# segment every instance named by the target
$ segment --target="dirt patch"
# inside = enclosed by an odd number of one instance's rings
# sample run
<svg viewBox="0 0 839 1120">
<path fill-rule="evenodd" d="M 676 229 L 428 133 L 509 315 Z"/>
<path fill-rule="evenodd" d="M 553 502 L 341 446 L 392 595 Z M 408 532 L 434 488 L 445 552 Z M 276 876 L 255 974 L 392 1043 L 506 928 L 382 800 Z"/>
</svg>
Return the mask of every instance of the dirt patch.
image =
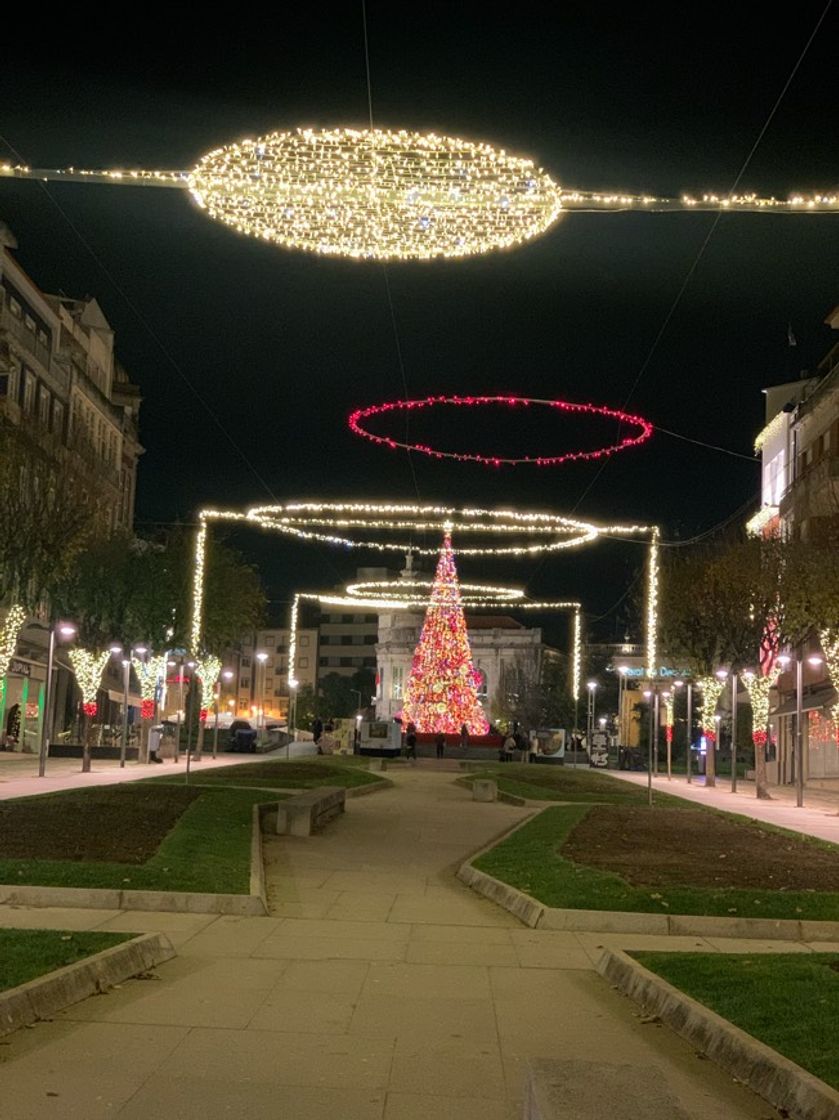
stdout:
<svg viewBox="0 0 839 1120">
<path fill-rule="evenodd" d="M 52 796 L 0 802 L 0 858 L 15 859 L 115 862 L 138 865 L 149 859 L 192 801 L 201 795 L 201 789 L 131 784 L 103 787 Z"/>
<path fill-rule="evenodd" d="M 560 851 L 563 856 L 581 865 L 614 872 L 635 886 L 683 886 L 777 890 L 839 891 L 839 854 L 813 844 L 705 812 L 678 809 L 613 806 L 595 806 L 572 831 Z"/>
</svg>

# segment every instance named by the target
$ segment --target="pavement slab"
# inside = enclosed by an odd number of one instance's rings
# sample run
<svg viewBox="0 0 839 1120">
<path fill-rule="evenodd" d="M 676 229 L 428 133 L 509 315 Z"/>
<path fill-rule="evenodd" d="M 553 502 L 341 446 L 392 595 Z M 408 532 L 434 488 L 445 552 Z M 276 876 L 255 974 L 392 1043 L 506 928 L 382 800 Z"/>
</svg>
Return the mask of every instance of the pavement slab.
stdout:
<svg viewBox="0 0 839 1120">
<path fill-rule="evenodd" d="M 393 767 L 393 788 L 350 801 L 346 813 L 312 838 L 264 837 L 270 917 L 249 917 L 0 908 L 16 925 L 166 931 L 180 955 L 154 970 L 155 979 L 135 979 L 65 1010 L 57 1019 L 14 1034 L 0 1052 L 0 1117 L 4 1120 L 144 1120 L 158 1116 L 173 1120 L 276 1120 L 277 1115 L 305 1120 L 519 1120 L 527 1062 L 531 1058 L 591 1061 L 593 1054 L 659 1071 L 656 1076 L 685 1113 L 700 1120 L 765 1120 L 769 1109 L 667 1029 L 644 1023 L 635 1005 L 611 989 L 593 969 L 602 946 L 720 951 L 711 940 L 525 929 L 513 916 L 464 887 L 454 876 L 460 863 L 532 813 L 532 807 L 475 802 L 448 770 Z"/>
</svg>

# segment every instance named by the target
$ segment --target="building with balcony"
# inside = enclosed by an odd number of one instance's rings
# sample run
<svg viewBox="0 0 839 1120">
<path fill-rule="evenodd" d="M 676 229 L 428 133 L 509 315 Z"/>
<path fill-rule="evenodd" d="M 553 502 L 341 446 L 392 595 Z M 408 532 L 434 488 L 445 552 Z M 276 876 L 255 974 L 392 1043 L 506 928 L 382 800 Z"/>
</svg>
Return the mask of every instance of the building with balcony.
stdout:
<svg viewBox="0 0 839 1120">
<path fill-rule="evenodd" d="M 289 630 L 285 628 L 266 628 L 244 636 L 237 651 L 228 658 L 226 662 L 235 675 L 229 682 L 222 680 L 220 707 L 236 717 L 262 723 L 274 720 L 286 722 L 289 709 L 289 695 L 288 678 Z M 295 672 L 299 686 L 315 689 L 318 676 L 318 628 L 297 628 L 297 652 Z"/>
</svg>

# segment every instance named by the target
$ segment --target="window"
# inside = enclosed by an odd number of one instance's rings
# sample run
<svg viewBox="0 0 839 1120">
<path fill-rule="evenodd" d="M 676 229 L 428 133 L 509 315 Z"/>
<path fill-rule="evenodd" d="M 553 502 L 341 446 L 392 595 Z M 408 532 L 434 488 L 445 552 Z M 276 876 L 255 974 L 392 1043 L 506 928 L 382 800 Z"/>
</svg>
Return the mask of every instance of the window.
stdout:
<svg viewBox="0 0 839 1120">
<path fill-rule="evenodd" d="M 350 640 L 350 644 L 355 645 L 359 645 L 364 644 L 366 640 L 364 636 L 357 634 L 352 634 Z"/>
<path fill-rule="evenodd" d="M 52 430 L 62 438 L 64 433 L 64 404 L 56 399 L 53 404 Z"/>
<path fill-rule="evenodd" d="M 303 669 L 307 669 L 309 664 L 308 657 L 300 657 L 298 660 L 298 668 Z"/>
<path fill-rule="evenodd" d="M 37 334 L 38 340 L 42 345 L 46 347 L 49 345 L 49 341 L 48 337 L 46 333 L 42 328 L 38 328 Z"/>
<path fill-rule="evenodd" d="M 9 301 L 9 305 L 11 313 L 16 319 L 21 319 L 23 314 L 20 302 L 10 295 Z"/>
<path fill-rule="evenodd" d="M 243 657 L 241 660 L 241 667 L 246 668 L 251 668 L 251 659 L 247 657 Z"/>
<path fill-rule="evenodd" d="M 342 615 L 340 621 L 344 624 L 353 624 L 355 616 L 351 615 Z"/>
<path fill-rule="evenodd" d="M 274 691 L 274 696 L 277 697 L 281 697 L 285 694 L 282 688 L 276 688 Z"/>
<path fill-rule="evenodd" d="M 35 377 L 27 370 L 24 374 L 23 407 L 24 412 L 29 413 L 33 411 L 35 394 Z"/>
<path fill-rule="evenodd" d="M 364 667 L 375 668 L 377 663 L 376 658 L 374 657 L 365 657 L 362 659 Z"/>
<path fill-rule="evenodd" d="M 245 689 L 250 687 L 250 677 L 242 677 L 240 680 L 240 688 Z"/>
<path fill-rule="evenodd" d="M 369 634 L 364 636 L 363 644 L 370 645 L 375 645 L 378 640 L 378 634 Z"/>
<path fill-rule="evenodd" d="M 301 635 L 299 639 L 299 645 L 302 647 L 308 647 L 309 643 L 309 635 Z"/>
<path fill-rule="evenodd" d="M 320 657 L 319 660 L 319 666 L 322 667 L 326 667 L 329 659 L 326 657 Z"/>
<path fill-rule="evenodd" d="M 10 375 L 4 374 L 0 376 L 0 397 L 5 397 L 9 395 L 9 389 Z"/>
<path fill-rule="evenodd" d="M 33 317 L 27 313 L 25 313 L 24 318 L 24 322 L 26 327 L 30 332 L 35 333 L 36 329 L 36 323 Z"/>
<path fill-rule="evenodd" d="M 403 677 L 403 667 L 395 665 L 392 668 L 391 698 L 395 700 L 402 699 Z"/>
<path fill-rule="evenodd" d="M 49 392 L 43 385 L 39 387 L 38 400 L 38 413 L 40 423 L 45 427 L 49 427 L 50 407 L 50 402 L 51 398 Z"/>
<path fill-rule="evenodd" d="M 348 657 L 342 657 L 338 659 L 337 658 L 339 667 L 351 667 L 355 659 Z"/>
</svg>

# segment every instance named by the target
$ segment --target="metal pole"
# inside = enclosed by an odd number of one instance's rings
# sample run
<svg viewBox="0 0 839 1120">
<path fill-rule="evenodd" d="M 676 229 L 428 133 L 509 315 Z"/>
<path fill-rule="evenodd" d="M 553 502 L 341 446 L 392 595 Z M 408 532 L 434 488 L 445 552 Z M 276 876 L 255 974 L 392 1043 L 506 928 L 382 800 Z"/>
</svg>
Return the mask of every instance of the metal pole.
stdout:
<svg viewBox="0 0 839 1120">
<path fill-rule="evenodd" d="M 648 751 L 648 804 L 651 808 L 653 804 L 652 775 L 653 734 L 654 712 L 654 705 L 653 696 L 649 697 L 649 728 Z"/>
<path fill-rule="evenodd" d="M 659 740 L 660 718 L 660 706 L 658 685 L 656 685 L 654 692 L 654 701 L 655 719 L 653 731 L 654 731 L 654 753 L 655 771 L 656 777 L 658 774 L 658 758 Z"/>
<path fill-rule="evenodd" d="M 217 680 L 215 692 L 215 712 L 214 727 L 213 746 L 212 753 L 213 759 L 217 759 L 218 733 L 219 703 L 220 697 L 220 681 Z"/>
<path fill-rule="evenodd" d="M 192 720 L 194 689 L 194 673 L 190 679 L 187 719 L 187 735 L 186 758 L 185 783 L 189 784 L 192 741 Z"/>
<path fill-rule="evenodd" d="M 692 733 L 692 684 L 688 681 L 687 686 L 686 740 L 686 771 L 688 784 L 692 782 L 691 767 Z"/>
<path fill-rule="evenodd" d="M 55 639 L 55 629 L 51 626 L 49 639 L 47 672 L 44 711 L 40 747 L 38 777 L 45 777 L 46 760 L 48 756 L 51 727 L 50 717 L 52 694 L 52 681 Z"/>
<path fill-rule="evenodd" d="M 803 677 L 802 673 L 803 665 L 800 655 L 796 660 L 796 722 L 795 755 L 796 807 L 803 807 L 804 795 L 803 768 L 803 718 L 802 703 Z"/>
<path fill-rule="evenodd" d="M 671 694 L 672 703 L 668 706 L 672 716 L 672 722 L 668 722 L 666 726 L 666 741 L 667 775 L 668 782 L 672 780 L 672 741 L 674 733 L 675 715 L 675 696 Z"/>
<path fill-rule="evenodd" d="M 175 746 L 174 759 L 175 763 L 179 762 L 181 733 L 184 712 L 183 708 L 184 704 L 183 691 L 183 665 L 181 664 L 178 668 L 179 698 L 179 702 L 177 728 L 177 733 Z"/>
<path fill-rule="evenodd" d="M 123 709 L 122 718 L 122 735 L 120 753 L 120 768 L 124 768 L 126 763 L 128 727 L 128 705 L 129 679 L 131 659 L 134 650 L 130 650 L 128 659 L 123 659 L 124 681 Z"/>
<path fill-rule="evenodd" d="M 737 793 L 737 718 L 738 714 L 737 710 L 738 700 L 738 673 L 732 672 L 732 686 L 731 701 L 732 707 L 731 730 L 731 765 L 732 769 L 731 778 L 731 793 Z"/>
</svg>

